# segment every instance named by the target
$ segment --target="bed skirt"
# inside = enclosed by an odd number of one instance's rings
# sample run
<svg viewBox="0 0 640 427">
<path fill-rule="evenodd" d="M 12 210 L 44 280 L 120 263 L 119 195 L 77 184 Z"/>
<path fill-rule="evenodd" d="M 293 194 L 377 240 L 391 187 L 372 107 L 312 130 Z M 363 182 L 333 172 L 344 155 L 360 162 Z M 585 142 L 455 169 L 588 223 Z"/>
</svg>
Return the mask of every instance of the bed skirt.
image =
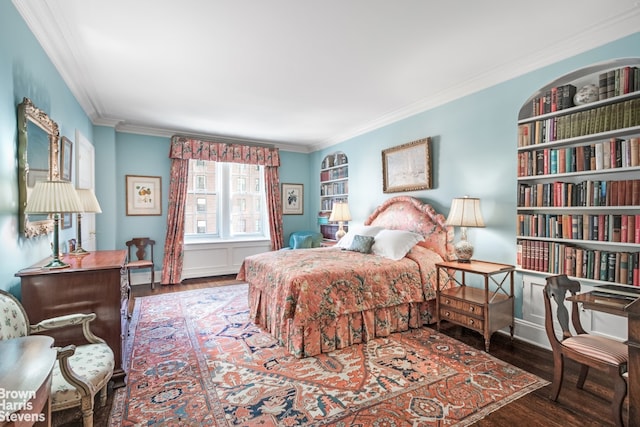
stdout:
<svg viewBox="0 0 640 427">
<path fill-rule="evenodd" d="M 326 318 L 307 323 L 298 322 L 294 319 L 288 319 L 284 323 L 277 319 L 269 319 L 267 307 L 274 303 L 259 289 L 249 286 L 249 295 L 250 319 L 257 325 L 269 333 L 296 358 L 301 358 L 313 356 L 365 342 L 377 337 L 385 337 L 392 333 L 405 331 L 412 328 L 419 328 L 434 321 L 435 305 L 435 299 L 421 302 L 414 302 L 341 315 L 334 318 Z"/>
</svg>

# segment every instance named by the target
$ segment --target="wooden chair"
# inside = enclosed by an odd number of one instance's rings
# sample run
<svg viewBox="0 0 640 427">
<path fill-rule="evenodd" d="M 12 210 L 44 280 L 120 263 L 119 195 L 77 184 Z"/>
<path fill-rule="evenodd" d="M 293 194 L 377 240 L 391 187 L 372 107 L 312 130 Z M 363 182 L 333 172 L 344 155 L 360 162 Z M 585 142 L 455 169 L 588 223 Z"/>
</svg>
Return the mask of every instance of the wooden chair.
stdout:
<svg viewBox="0 0 640 427">
<path fill-rule="evenodd" d="M 578 303 L 572 301 L 571 318 L 571 323 L 577 335 L 572 334 L 569 328 L 569 314 L 564 302 L 568 291 L 572 296 L 580 291 L 580 282 L 570 279 L 565 275 L 547 277 L 544 292 L 545 316 L 545 329 L 553 351 L 554 367 L 552 388 L 550 397 L 553 402 L 557 400 L 562 384 L 565 358 L 573 360 L 580 364 L 581 368 L 576 387 L 582 390 L 590 367 L 605 371 L 613 379 L 614 394 L 611 407 L 613 420 L 617 426 L 623 426 L 623 420 L 622 409 L 627 390 L 625 375 L 627 371 L 628 359 L 628 348 L 626 344 L 615 340 L 599 336 L 587 334 L 581 325 L 578 308 Z M 562 333 L 560 340 L 556 334 L 554 324 L 556 320 L 560 325 Z M 554 312 L 551 302 L 552 297 L 558 306 Z"/>
<path fill-rule="evenodd" d="M 108 383 L 112 376 L 114 368 L 114 353 L 104 341 L 93 334 L 90 329 L 90 322 L 96 318 L 96 314 L 72 314 L 44 320 L 36 325 L 30 325 L 26 312 L 20 303 L 15 297 L 4 290 L 0 290 L 0 339 L 4 340 L 26 336 L 32 333 L 43 332 L 58 328 L 72 326 L 81 327 L 88 344 L 78 345 L 69 345 L 63 348 L 57 348 L 57 359 L 52 372 L 51 399 L 51 411 L 57 411 L 80 406 L 81 408 L 84 427 L 93 427 L 94 397 L 100 392 L 100 406 L 106 405 Z"/>
<path fill-rule="evenodd" d="M 154 289 L 155 283 L 154 246 L 156 242 L 148 237 L 140 237 L 138 238 L 134 238 L 126 242 L 126 245 L 128 249 L 128 256 L 127 271 L 129 283 L 131 286 L 131 269 L 151 269 L 151 289 Z M 135 258 L 132 258 L 132 250 L 135 249 Z M 149 256 L 147 255 L 147 251 L 150 247 Z"/>
</svg>

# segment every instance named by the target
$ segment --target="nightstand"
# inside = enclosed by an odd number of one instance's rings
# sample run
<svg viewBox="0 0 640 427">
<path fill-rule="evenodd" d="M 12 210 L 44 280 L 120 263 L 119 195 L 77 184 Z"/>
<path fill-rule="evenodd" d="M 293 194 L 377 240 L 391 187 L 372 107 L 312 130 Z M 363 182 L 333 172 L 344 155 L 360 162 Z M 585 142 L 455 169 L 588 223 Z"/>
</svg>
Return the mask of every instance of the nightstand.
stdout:
<svg viewBox="0 0 640 427">
<path fill-rule="evenodd" d="M 437 272 L 436 306 L 437 316 L 437 328 L 440 329 L 440 321 L 445 320 L 478 332 L 484 336 L 486 352 L 489 352 L 490 338 L 494 332 L 509 325 L 512 340 L 514 331 L 514 276 L 515 266 L 483 261 L 473 260 L 467 264 L 456 261 L 443 262 L 436 264 Z M 466 285 L 467 274 L 474 274 L 484 276 L 484 288 L 477 288 Z"/>
</svg>

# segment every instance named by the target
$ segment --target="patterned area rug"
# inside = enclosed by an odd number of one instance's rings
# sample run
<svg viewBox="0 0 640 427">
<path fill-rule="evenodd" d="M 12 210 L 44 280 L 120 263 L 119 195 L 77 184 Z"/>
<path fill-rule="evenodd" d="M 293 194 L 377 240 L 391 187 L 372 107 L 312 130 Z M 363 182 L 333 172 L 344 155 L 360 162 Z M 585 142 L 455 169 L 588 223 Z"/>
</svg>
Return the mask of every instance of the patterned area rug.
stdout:
<svg viewBox="0 0 640 427">
<path fill-rule="evenodd" d="M 547 384 L 544 380 L 428 328 L 401 333 L 324 355 L 299 360 L 289 355 L 267 334 L 248 321 L 247 284 L 144 297 L 136 300 L 127 352 L 130 358 L 127 388 L 117 389 L 109 426 L 131 425 L 292 426 L 330 425 L 339 426 L 462 426 L 470 424 L 514 400 Z"/>
</svg>

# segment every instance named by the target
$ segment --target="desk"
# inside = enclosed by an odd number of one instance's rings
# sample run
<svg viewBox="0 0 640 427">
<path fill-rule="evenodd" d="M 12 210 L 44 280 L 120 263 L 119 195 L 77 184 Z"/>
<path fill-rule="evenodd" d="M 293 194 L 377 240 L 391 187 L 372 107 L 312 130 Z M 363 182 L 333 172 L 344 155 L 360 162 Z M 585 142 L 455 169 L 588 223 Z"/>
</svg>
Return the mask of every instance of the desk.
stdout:
<svg viewBox="0 0 640 427">
<path fill-rule="evenodd" d="M 616 315 L 625 316 L 628 318 L 628 339 L 627 343 L 629 348 L 628 379 L 629 427 L 636 427 L 640 426 L 640 298 L 630 302 L 626 300 L 615 298 L 609 298 L 597 295 L 588 292 L 567 298 L 567 300 L 582 303 L 584 308 L 594 310 L 605 312 Z"/>
<path fill-rule="evenodd" d="M 94 334 L 105 340 L 114 353 L 115 365 L 113 377 L 114 387 L 125 386 L 125 375 L 123 359 L 123 345 L 128 329 L 127 311 L 128 303 L 128 284 L 126 270 L 127 250 L 113 250 L 111 251 L 95 251 L 81 257 L 66 255 L 61 259 L 71 266 L 67 268 L 50 270 L 41 268 L 50 258 L 44 260 L 28 268 L 21 270 L 16 274 L 21 280 L 22 304 L 29 318 L 30 323 L 34 324 L 48 318 L 75 313 L 95 313 L 97 317 L 91 324 L 91 329 Z M 72 344 L 80 345 L 86 342 L 80 327 L 67 327 L 45 332 L 53 337 L 57 346 Z"/>
<path fill-rule="evenodd" d="M 0 353 L 2 357 L 0 361 L 0 390 L 8 395 L 1 399 L 2 407 L 0 407 L 0 426 L 50 426 L 51 420 L 50 392 L 51 382 L 51 375 L 56 358 L 56 352 L 52 347 L 54 341 L 52 337 L 35 335 L 0 341 Z"/>
</svg>

